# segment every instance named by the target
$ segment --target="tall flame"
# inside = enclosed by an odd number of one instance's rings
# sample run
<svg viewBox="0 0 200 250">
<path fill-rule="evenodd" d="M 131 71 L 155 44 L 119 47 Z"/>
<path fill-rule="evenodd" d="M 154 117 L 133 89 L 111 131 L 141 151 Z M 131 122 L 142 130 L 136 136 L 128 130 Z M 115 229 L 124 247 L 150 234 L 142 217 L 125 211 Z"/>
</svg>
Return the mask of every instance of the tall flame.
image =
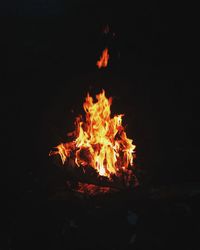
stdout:
<svg viewBox="0 0 200 250">
<path fill-rule="evenodd" d="M 97 61 L 97 64 L 98 68 L 104 67 L 108 67 L 107 66 L 109 58 L 108 50 L 109 49 L 105 48 L 102 53 L 102 57 L 101 55 L 100 60 Z"/>
<path fill-rule="evenodd" d="M 78 116 L 75 121 L 75 131 L 70 134 L 74 136 L 74 141 L 67 143 L 62 143 L 56 147 L 56 151 L 51 151 L 50 155 L 60 154 L 63 164 L 70 158 L 74 158 L 75 162 L 77 166 L 92 166 L 100 175 L 110 177 L 111 174 L 117 175 L 118 171 L 125 171 L 129 165 L 133 165 L 134 153 L 135 146 L 132 140 L 127 138 L 127 136 L 122 125 L 122 114 L 116 115 L 111 119 L 111 112 L 110 108 L 112 103 L 112 98 L 106 98 L 104 89 L 102 92 L 96 96 L 97 101 L 95 103 L 92 97 L 88 94 L 83 105 L 84 110 L 86 114 L 85 120 Z"/>
</svg>

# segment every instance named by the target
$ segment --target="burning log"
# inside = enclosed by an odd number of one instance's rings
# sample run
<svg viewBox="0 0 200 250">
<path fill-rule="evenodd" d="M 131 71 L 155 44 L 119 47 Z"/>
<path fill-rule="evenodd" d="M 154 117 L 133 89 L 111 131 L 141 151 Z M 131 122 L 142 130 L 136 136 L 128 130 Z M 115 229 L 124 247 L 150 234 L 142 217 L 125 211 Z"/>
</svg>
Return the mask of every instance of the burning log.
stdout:
<svg viewBox="0 0 200 250">
<path fill-rule="evenodd" d="M 57 166 L 61 169 L 62 169 L 64 179 L 66 180 L 67 186 L 68 188 L 77 190 L 79 186 L 84 184 L 87 185 L 93 185 L 100 188 L 100 187 L 114 189 L 120 191 L 120 190 L 131 189 L 137 186 L 138 185 L 138 181 L 136 177 L 133 173 L 131 167 L 128 170 L 119 172 L 117 176 L 112 174 L 109 178 L 105 176 L 100 176 L 96 170 L 93 167 L 89 166 L 84 166 L 77 167 L 74 161 L 72 160 L 67 164 L 61 165 L 61 163 L 60 158 L 55 157 L 55 162 Z"/>
</svg>

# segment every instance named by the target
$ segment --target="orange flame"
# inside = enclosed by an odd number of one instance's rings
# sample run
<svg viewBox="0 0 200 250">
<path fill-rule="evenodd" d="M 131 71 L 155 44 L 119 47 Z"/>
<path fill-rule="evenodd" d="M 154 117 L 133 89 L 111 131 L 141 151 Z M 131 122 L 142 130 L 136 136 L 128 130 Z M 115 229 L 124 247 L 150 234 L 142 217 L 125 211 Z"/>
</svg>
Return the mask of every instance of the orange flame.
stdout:
<svg viewBox="0 0 200 250">
<path fill-rule="evenodd" d="M 108 49 L 107 48 L 103 50 L 102 55 L 103 56 L 101 56 L 99 61 L 97 61 L 97 64 L 98 68 L 105 67 L 107 67 L 108 62 L 109 58 Z"/>
<path fill-rule="evenodd" d="M 110 108 L 112 103 L 112 98 L 107 99 L 103 89 L 101 94 L 96 95 L 97 102 L 94 102 L 92 97 L 88 94 L 83 105 L 84 110 L 86 114 L 85 121 L 81 117 L 77 117 L 75 123 L 75 131 L 69 135 L 74 136 L 74 141 L 67 143 L 62 143 L 56 147 L 56 151 L 51 151 L 50 155 L 59 154 L 64 164 L 68 158 L 74 159 L 77 166 L 90 166 L 97 170 L 99 175 L 109 177 L 113 174 L 116 175 L 120 171 L 126 171 L 129 165 L 133 165 L 134 153 L 135 146 L 132 140 L 127 138 L 127 136 L 122 125 L 122 114 L 116 115 L 111 119 L 111 112 Z"/>
</svg>

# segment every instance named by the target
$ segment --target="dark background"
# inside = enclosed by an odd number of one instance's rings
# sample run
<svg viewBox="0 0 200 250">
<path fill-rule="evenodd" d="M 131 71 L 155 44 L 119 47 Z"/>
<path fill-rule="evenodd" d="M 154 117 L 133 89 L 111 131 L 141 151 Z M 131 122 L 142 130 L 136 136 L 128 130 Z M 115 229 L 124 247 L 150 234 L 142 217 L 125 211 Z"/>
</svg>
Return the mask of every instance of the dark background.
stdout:
<svg viewBox="0 0 200 250">
<path fill-rule="evenodd" d="M 75 117 L 82 112 L 82 104 L 87 93 L 96 94 L 104 88 L 108 97 L 113 96 L 112 114 L 125 113 L 124 120 L 129 138 L 133 138 L 137 148 L 137 166 L 141 170 L 140 183 L 144 186 L 151 187 L 163 185 L 184 185 L 190 183 L 198 183 L 200 179 L 198 172 L 200 151 L 198 136 L 199 125 L 198 116 L 198 103 L 199 95 L 198 82 L 195 78 L 196 37 L 195 12 L 193 7 L 176 4 L 159 4 L 155 2 L 141 1 L 130 4 L 126 3 L 109 3 L 102 1 L 95 3 L 89 1 L 70 3 L 59 1 L 28 1 L 9 5 L 3 4 L 1 10 L 3 51 L 6 55 L 3 71 L 5 92 L 3 99 L 6 112 L 7 132 L 3 133 L 6 140 L 8 171 L 8 180 L 9 220 L 11 225 L 17 213 L 24 202 L 31 202 L 32 213 L 34 204 L 44 204 L 49 198 L 49 189 L 51 185 L 48 180 L 49 176 L 57 176 L 57 182 L 64 183 L 48 155 L 51 148 L 65 139 L 65 134 L 73 129 L 73 122 Z M 96 66 L 96 62 L 105 46 L 109 47 L 110 59 L 107 68 L 99 70 Z M 21 241 L 15 232 L 10 233 L 9 244 L 19 246 Z M 107 23 L 111 31 L 107 36 L 101 32 Z M 49 211 L 48 217 L 53 214 Z M 114 31 L 115 37 L 111 36 Z"/>
</svg>

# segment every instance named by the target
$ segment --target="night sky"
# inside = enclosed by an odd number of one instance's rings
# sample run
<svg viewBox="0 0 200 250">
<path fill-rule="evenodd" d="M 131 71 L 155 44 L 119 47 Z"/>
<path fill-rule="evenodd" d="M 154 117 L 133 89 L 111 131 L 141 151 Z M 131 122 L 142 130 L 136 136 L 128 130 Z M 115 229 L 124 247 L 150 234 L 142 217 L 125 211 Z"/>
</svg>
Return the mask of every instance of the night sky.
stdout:
<svg viewBox="0 0 200 250">
<path fill-rule="evenodd" d="M 113 96 L 112 113 L 117 114 L 124 113 L 124 124 L 129 138 L 133 138 L 137 148 L 137 163 L 141 171 L 141 183 L 150 185 L 187 183 L 200 181 L 198 171 L 200 150 L 198 136 L 199 125 L 198 116 L 199 111 L 198 107 L 199 95 L 198 80 L 194 79 L 195 71 L 195 35 L 197 31 L 195 24 L 195 13 L 191 11 L 189 6 L 168 5 L 147 1 L 138 1 L 131 4 L 102 1 L 95 3 L 91 1 L 42 1 L 33 0 L 10 4 L 4 3 L 0 11 L 2 27 L 2 38 L 6 54 L 6 58 L 4 66 L 5 86 L 4 104 L 6 112 L 7 129 L 4 135 L 6 139 L 5 148 L 10 149 L 7 153 L 9 200 L 48 200 L 48 172 L 53 164 L 48 154 L 52 147 L 65 140 L 66 133 L 72 130 L 74 118 L 83 111 L 81 106 L 88 91 L 94 96 L 104 88 L 108 97 Z M 108 67 L 100 70 L 96 67 L 96 63 L 102 51 L 107 45 L 110 55 Z M 108 23 L 111 32 L 106 36 L 102 31 Z"/>
</svg>

